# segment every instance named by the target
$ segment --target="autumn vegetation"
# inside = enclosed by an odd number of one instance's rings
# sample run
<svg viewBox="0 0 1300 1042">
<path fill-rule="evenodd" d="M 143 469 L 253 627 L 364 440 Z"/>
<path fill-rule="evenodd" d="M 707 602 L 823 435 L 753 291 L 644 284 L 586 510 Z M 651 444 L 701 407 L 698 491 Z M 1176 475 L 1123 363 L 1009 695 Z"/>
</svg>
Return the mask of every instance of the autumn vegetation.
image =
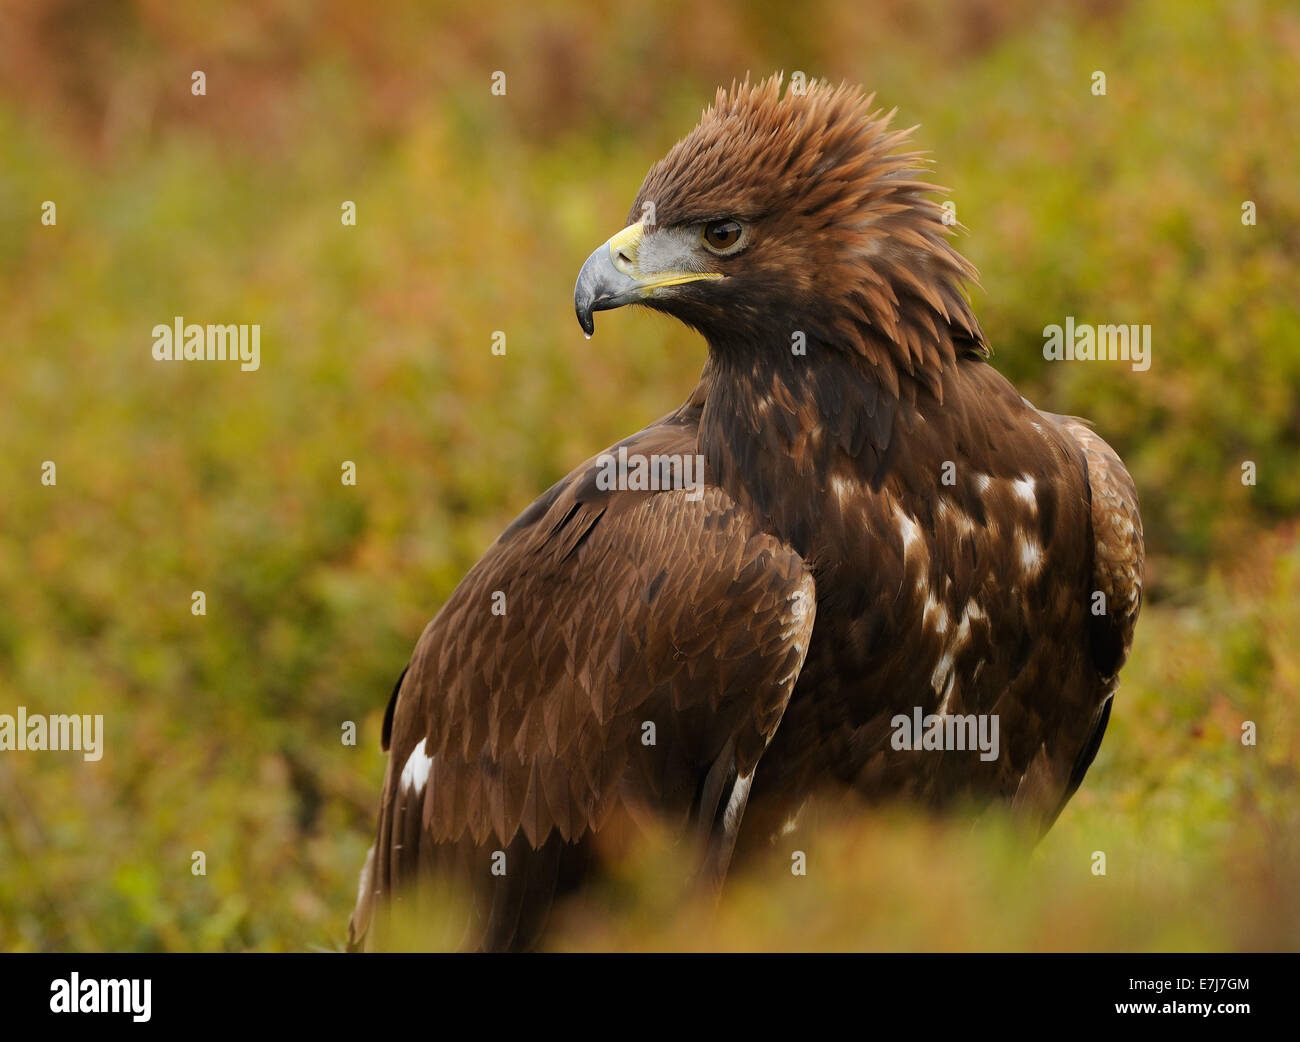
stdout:
<svg viewBox="0 0 1300 1042">
<path fill-rule="evenodd" d="M 654 836 L 588 902 L 559 909 L 561 949 L 1246 950 L 1300 948 L 1300 184 L 1300 12 L 1284 0 L 1051 3 L 694 3 L 403 5 L 12 0 L 0 20 L 0 708 L 104 714 L 105 757 L 0 752 L 0 949 L 222 951 L 335 949 L 344 937 L 384 769 L 378 741 L 385 700 L 425 622 L 509 519 L 577 462 L 672 409 L 695 384 L 704 345 L 683 327 L 651 313 L 617 313 L 587 342 L 572 315 L 573 278 L 590 249 L 620 227 L 647 166 L 690 127 L 718 84 L 779 69 L 868 84 L 931 155 L 964 227 L 958 243 L 982 274 L 972 296 L 998 365 L 1037 406 L 1088 417 L 1128 462 L 1142 497 L 1149 557 L 1147 601 L 1104 745 L 1078 796 L 1030 857 L 998 819 L 825 808 L 807 846 L 808 875 L 793 876 L 783 850 L 736 876 L 717 911 L 677 905 L 678 851 Z M 261 368 L 153 361 L 150 328 L 181 314 L 191 321 L 261 324 Z M 1152 325 L 1152 367 L 1044 362 L 1043 327 L 1065 321 Z M 43 201 L 57 202 L 57 225 L 41 224 Z M 506 72 L 506 96 L 489 92 L 493 71 Z M 205 71 L 207 95 L 191 94 L 192 71 Z M 41 484 L 45 460 L 57 462 L 57 485 Z M 1106 71 L 1107 94 L 1091 93 L 1093 71 Z"/>
</svg>

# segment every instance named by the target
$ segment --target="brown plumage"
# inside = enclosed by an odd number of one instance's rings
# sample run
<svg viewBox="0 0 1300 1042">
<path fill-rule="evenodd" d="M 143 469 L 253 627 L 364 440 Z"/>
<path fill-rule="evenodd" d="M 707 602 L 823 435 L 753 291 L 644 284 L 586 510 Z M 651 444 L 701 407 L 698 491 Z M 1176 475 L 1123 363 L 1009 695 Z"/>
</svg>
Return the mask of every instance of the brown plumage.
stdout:
<svg viewBox="0 0 1300 1042">
<path fill-rule="evenodd" d="M 961 286 L 975 274 L 948 242 L 949 228 L 905 141 L 856 89 L 819 85 L 782 97 L 777 79 L 722 91 L 697 128 L 651 169 L 632 207 L 632 224 L 589 257 L 574 292 L 580 323 L 591 332 L 593 312 L 636 302 L 672 315 L 703 333 L 710 350 L 699 385 L 684 406 L 620 444 L 628 459 L 669 460 L 674 479 L 643 488 L 625 461 L 611 489 L 608 451 L 579 466 L 522 514 L 483 556 L 427 628 L 390 703 L 383 742 L 390 753 L 376 845 L 364 871 L 351 937 L 358 944 L 376 908 L 421 876 L 443 872 L 473 895 L 469 946 L 526 947 L 538 942 L 553 894 L 581 882 L 600 856 L 595 836 L 655 814 L 693 838 L 704 878 L 721 879 L 737 842 L 765 844 L 814 792 L 851 790 L 868 799 L 902 797 L 927 805 L 1004 800 L 1037 832 L 1049 826 L 1079 784 L 1099 745 L 1140 605 L 1143 547 L 1135 490 L 1119 459 L 1082 421 L 1038 412 L 986 363 L 987 345 Z M 898 717 L 997 717 L 998 753 L 898 748 Z M 692 488 L 684 465 L 702 456 L 703 484 Z"/>
</svg>

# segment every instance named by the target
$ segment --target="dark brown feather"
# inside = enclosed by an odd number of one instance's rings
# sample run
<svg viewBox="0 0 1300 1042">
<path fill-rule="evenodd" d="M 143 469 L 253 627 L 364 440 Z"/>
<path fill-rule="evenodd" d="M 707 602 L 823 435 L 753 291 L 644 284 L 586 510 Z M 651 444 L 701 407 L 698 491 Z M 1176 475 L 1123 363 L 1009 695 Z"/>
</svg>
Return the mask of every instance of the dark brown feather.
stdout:
<svg viewBox="0 0 1300 1042">
<path fill-rule="evenodd" d="M 361 940 L 375 901 L 402 900 L 403 888 L 416 880 L 423 854 L 437 865 L 455 859 L 475 865 L 470 883 L 485 904 L 474 946 L 511 947 L 524 942 L 517 923 L 541 917 L 551 897 L 547 884 L 563 861 L 586 859 L 588 840 L 615 815 L 703 816 L 706 845 L 724 788 L 700 797 L 707 778 L 751 776 L 783 712 L 811 635 L 813 592 L 807 569 L 797 554 L 758 527 L 722 490 L 643 492 L 600 490 L 595 481 L 598 457 L 577 468 L 510 527 L 462 582 L 420 639 L 398 693 L 392 721 L 390 765 L 381 806 L 376 873 L 354 920 L 354 941 Z M 698 407 L 689 405 L 623 443 L 633 455 L 693 453 Z M 506 852 L 506 877 L 490 876 L 491 854 Z M 492 614 L 493 593 L 506 593 L 505 615 Z M 646 722 L 656 725 L 655 745 L 641 741 Z M 415 771 L 428 759 L 426 780 Z"/>
<path fill-rule="evenodd" d="M 777 79 L 722 91 L 699 125 L 651 169 L 631 209 L 635 221 L 652 202 L 658 227 L 725 218 L 745 221 L 750 239 L 738 254 L 713 259 L 716 275 L 643 300 L 703 333 L 710 350 L 699 385 L 684 406 L 621 444 L 636 453 L 704 456 L 708 486 L 697 503 L 682 492 L 603 491 L 589 460 L 526 509 L 460 584 L 421 638 L 384 722 L 390 753 L 376 846 L 364 872 L 352 940 L 365 936 L 377 901 L 398 901 L 415 876 L 440 871 L 478 895 L 469 944 L 517 948 L 537 941 L 553 894 L 579 882 L 597 859 L 593 836 L 651 814 L 693 829 L 702 840 L 704 873 L 720 878 L 736 843 L 764 849 L 811 794 L 828 791 L 931 805 L 1002 800 L 1038 833 L 1055 819 L 1097 754 L 1141 603 L 1143 544 L 1135 490 L 1117 455 L 1081 421 L 1039 412 L 987 363 L 988 346 L 963 289 L 976 273 L 948 242 L 951 231 L 907 139 L 855 89 L 817 84 L 783 96 Z M 997 716 L 1001 748 L 987 761 L 974 751 L 897 749 L 894 720 L 917 709 L 926 714 Z M 487 864 L 499 849 L 510 867 L 505 877 L 490 876 Z M 656 722 L 657 745 L 640 743 L 643 722 Z M 506 615 L 490 612 L 495 591 L 506 594 Z M 806 354 L 791 352 L 792 334 L 802 333 Z"/>
</svg>

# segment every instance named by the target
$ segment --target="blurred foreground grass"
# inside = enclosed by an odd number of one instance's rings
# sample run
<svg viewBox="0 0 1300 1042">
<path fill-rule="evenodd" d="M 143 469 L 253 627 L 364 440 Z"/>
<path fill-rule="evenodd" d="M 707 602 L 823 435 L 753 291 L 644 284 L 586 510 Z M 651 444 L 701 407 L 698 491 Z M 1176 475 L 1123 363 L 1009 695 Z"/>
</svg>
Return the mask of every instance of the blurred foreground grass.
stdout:
<svg viewBox="0 0 1300 1042">
<path fill-rule="evenodd" d="M 699 340 L 661 317 L 623 313 L 587 343 L 572 318 L 572 278 L 589 249 L 619 227 L 646 167 L 691 126 L 718 83 L 782 68 L 864 83 L 918 131 L 969 230 L 959 242 L 983 273 L 974 301 L 1000 366 L 1038 406 L 1090 416 L 1135 472 L 1147 522 L 1152 592 L 1102 751 L 1083 788 L 1031 860 L 1019 859 L 998 827 L 880 815 L 825 823 L 805 839 L 810 875 L 790 877 L 787 852 L 735 880 L 715 921 L 671 907 L 672 855 L 653 847 L 591 907 L 565 911 L 558 947 L 1017 948 L 1299 948 L 1297 824 L 1300 448 L 1300 207 L 1294 148 L 1300 137 L 1300 16 L 1285 2 L 1244 2 L 1211 13 L 1179 3 L 1055 5 L 824 5 L 724 4 L 687 32 L 694 5 L 634 3 L 598 17 L 573 4 L 538 13 L 522 3 L 463 15 L 412 5 L 354 15 L 348 5 L 183 5 L 14 1 L 0 49 L 0 711 L 104 713 L 107 751 L 97 764 L 69 754 L 0 754 L 0 949 L 297 950 L 341 941 L 373 823 L 382 765 L 377 743 L 384 701 L 423 624 L 507 521 L 574 463 L 671 409 L 693 385 L 703 358 Z M 149 330 L 179 314 L 193 322 L 261 322 L 262 369 L 154 363 Z M 1044 366 L 1041 328 L 1064 320 L 1153 324 L 1154 366 Z M 188 95 L 193 68 L 209 70 L 209 95 Z M 495 68 L 511 75 L 507 98 L 487 94 Z M 43 200 L 58 201 L 58 226 L 39 225 Z M 1096 68 L 1110 76 L 1105 99 L 1087 91 Z M 1258 723 L 1259 745 L 1241 746 L 1241 721 Z M 358 486 L 340 485 L 341 461 L 357 462 Z M 338 221 L 344 199 L 358 203 L 355 229 Z M 207 616 L 190 615 L 191 591 L 206 591 Z M 40 485 L 43 460 L 57 462 L 58 485 Z M 346 720 L 360 724 L 357 747 L 339 741 Z M 1093 851 L 1107 852 L 1108 876 L 1091 875 Z M 1258 485 L 1241 485 L 1242 461 L 1257 463 Z M 1245 199 L 1258 203 L 1258 225 L 1240 223 Z M 506 357 L 489 353 L 495 330 L 508 334 Z M 206 852 L 208 875 L 190 875 L 195 850 Z"/>
</svg>

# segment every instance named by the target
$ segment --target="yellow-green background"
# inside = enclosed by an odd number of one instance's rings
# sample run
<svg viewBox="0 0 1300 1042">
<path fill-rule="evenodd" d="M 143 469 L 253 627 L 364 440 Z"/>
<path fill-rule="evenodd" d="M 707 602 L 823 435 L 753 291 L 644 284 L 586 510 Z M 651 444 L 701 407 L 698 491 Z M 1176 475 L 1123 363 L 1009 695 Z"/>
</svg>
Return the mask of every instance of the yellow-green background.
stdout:
<svg viewBox="0 0 1300 1042">
<path fill-rule="evenodd" d="M 983 274 L 974 301 L 999 365 L 1038 406 L 1089 416 L 1129 463 L 1142 495 L 1149 554 L 1148 598 L 1108 735 L 1082 790 L 1028 863 L 998 828 L 881 814 L 830 825 L 810 840 L 807 878 L 768 864 L 735 881 L 715 922 L 673 907 L 673 856 L 652 846 L 591 907 L 564 911 L 556 946 L 929 949 L 1300 948 L 1300 699 L 1300 473 L 1300 13 L 1292 3 L 817 3 L 421 4 L 8 0 L 0 11 L 0 711 L 104 713 L 106 755 L 0 753 L 0 949 L 297 950 L 340 943 L 371 834 L 383 762 L 377 746 L 384 701 L 423 624 L 504 524 L 574 463 L 671 409 L 692 386 L 704 356 L 698 338 L 660 315 L 616 313 L 586 342 L 572 315 L 572 279 L 589 250 L 620 226 L 646 167 L 692 126 L 717 85 L 778 70 L 864 83 L 933 156 L 966 230 L 958 243 Z M 1069 316 L 1095 323 L 1150 323 L 1155 361 L 1145 374 L 1121 364 L 1044 365 L 1041 327 Z M 153 362 L 150 329 L 178 315 L 194 322 L 260 322 L 262 368 Z M 340 485 L 341 461 L 357 462 L 358 486 Z M 1241 746 L 1241 721 L 1257 722 L 1259 745 Z M 344 720 L 359 722 L 359 746 L 340 743 Z M 57 462 L 58 486 L 41 486 L 41 461 Z M 190 615 L 191 591 L 207 592 L 207 616 Z M 342 201 L 357 202 L 358 226 L 341 226 Z M 45 199 L 57 202 L 57 227 L 39 223 Z M 207 96 L 190 95 L 194 69 L 207 73 Z M 493 331 L 507 332 L 508 355 L 490 354 Z M 1242 201 L 1257 203 L 1258 225 L 1241 225 Z M 1258 485 L 1242 486 L 1242 461 L 1257 463 Z M 489 93 L 494 70 L 507 73 L 506 97 Z M 1093 70 L 1107 73 L 1107 96 L 1090 93 Z M 207 853 L 207 876 L 190 874 L 194 850 Z M 1090 872 L 1095 850 L 1107 852 L 1107 876 Z"/>
</svg>

